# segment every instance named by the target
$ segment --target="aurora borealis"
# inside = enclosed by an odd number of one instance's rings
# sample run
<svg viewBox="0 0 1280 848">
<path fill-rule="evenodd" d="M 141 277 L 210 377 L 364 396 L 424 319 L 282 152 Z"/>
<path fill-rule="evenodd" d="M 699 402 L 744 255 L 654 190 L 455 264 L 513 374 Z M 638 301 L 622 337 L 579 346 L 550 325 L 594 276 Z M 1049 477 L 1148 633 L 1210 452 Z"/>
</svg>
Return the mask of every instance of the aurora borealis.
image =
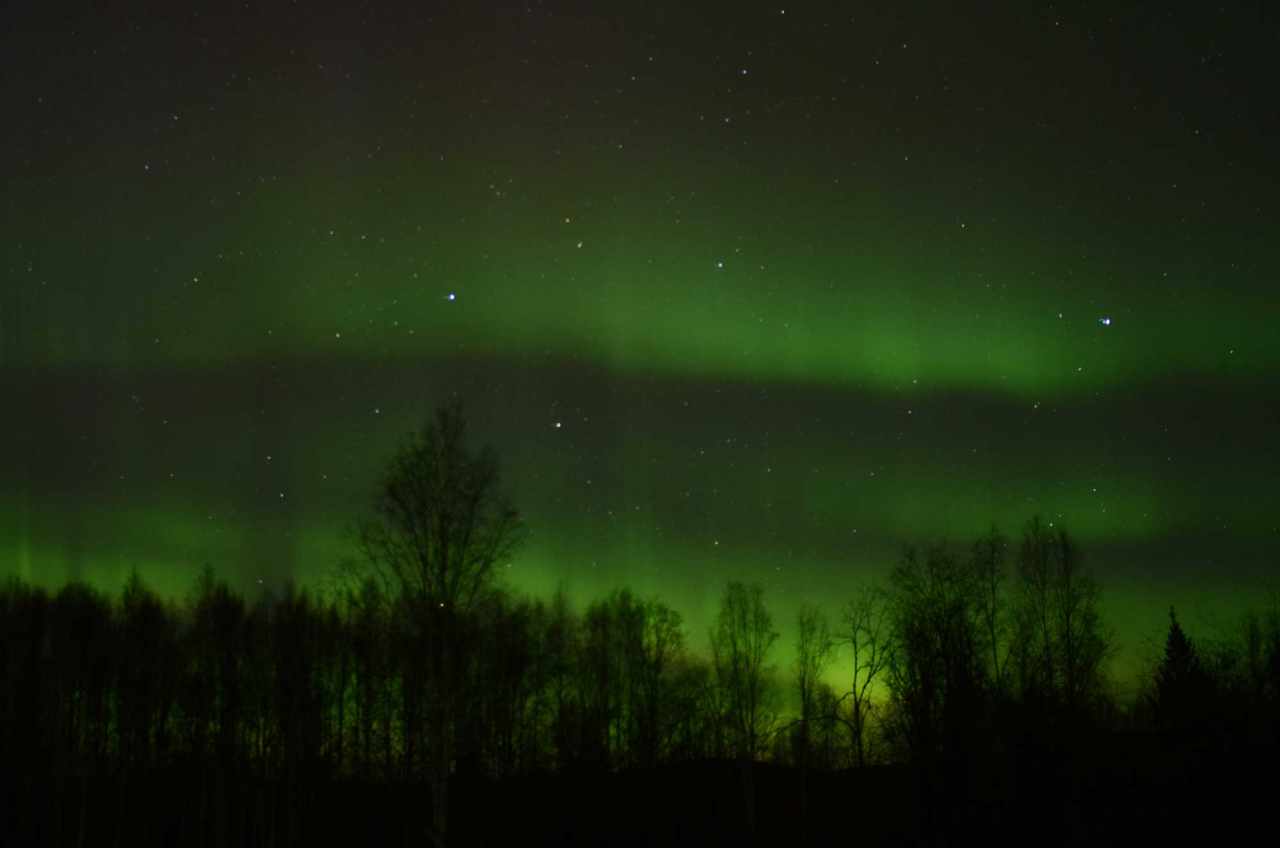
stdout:
<svg viewBox="0 0 1280 848">
<path fill-rule="evenodd" d="M 1172 8 L 998 5 L 981 13 L 894 4 L 461 4 L 345 8 L 138 4 L 129 12 L 76 14 L 31 3 L 13 12 L 4 36 L 4 226 L 0 328 L 4 461 L 0 463 L 0 571 L 54 584 L 76 576 L 115 590 L 133 566 L 165 593 L 182 594 L 206 562 L 245 589 L 291 577 L 316 584 L 353 548 L 348 529 L 368 508 L 374 479 L 404 433 L 455 393 L 463 397 L 476 441 L 493 443 L 531 535 L 505 575 L 514 587 L 544 593 L 562 581 L 581 599 L 623 584 L 670 600 L 700 635 L 726 578 L 762 580 L 787 643 L 797 605 L 815 600 L 835 611 L 856 581 L 884 574 L 905 542 L 967 544 L 993 521 L 1012 536 L 1036 512 L 1069 527 L 1102 585 L 1123 672 L 1162 634 L 1171 602 L 1200 627 L 1219 626 L 1276 585 L 1279 339 L 1276 329 L 1276 111 L 1263 73 L 1278 37 L 1262 5 Z"/>
</svg>

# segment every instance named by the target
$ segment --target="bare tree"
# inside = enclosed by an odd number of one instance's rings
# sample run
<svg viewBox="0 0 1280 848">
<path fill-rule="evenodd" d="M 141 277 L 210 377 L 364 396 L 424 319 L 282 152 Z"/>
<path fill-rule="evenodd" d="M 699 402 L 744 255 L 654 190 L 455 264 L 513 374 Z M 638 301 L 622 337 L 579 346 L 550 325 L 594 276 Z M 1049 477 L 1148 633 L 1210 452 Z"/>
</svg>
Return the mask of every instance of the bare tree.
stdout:
<svg viewBox="0 0 1280 848">
<path fill-rule="evenodd" d="M 647 767 L 655 766 L 664 747 L 670 724 L 668 697 L 671 667 L 681 654 L 684 640 L 681 615 L 659 600 L 654 599 L 641 603 L 640 629 L 637 640 L 632 642 L 630 678 L 633 686 L 632 711 L 635 728 L 634 739 L 638 764 Z"/>
<path fill-rule="evenodd" d="M 473 744 L 478 743 L 470 753 L 474 762 L 483 762 L 489 773 L 501 776 L 517 772 L 524 761 L 529 761 L 531 752 L 527 737 L 530 723 L 536 721 L 536 696 L 542 677 L 541 604 L 525 598 L 516 598 L 504 593 L 495 593 L 480 624 L 481 655 L 473 667 L 469 683 L 468 713 L 465 724 L 470 728 Z"/>
<path fill-rule="evenodd" d="M 876 683 L 889 664 L 893 649 L 890 612 L 887 595 L 881 587 L 869 584 L 862 586 L 844 609 L 844 623 L 843 642 L 850 650 L 850 687 L 845 696 L 850 700 L 850 714 L 849 725 L 857 765 L 861 767 L 866 765 L 868 721 L 873 708 L 872 697 Z"/>
<path fill-rule="evenodd" d="M 1031 519 L 1024 529 L 1017 566 L 1019 579 L 1017 615 L 1018 637 L 1016 641 L 1018 676 L 1018 684 L 1023 698 L 1047 695 L 1055 689 L 1056 649 L 1052 606 L 1053 578 L 1052 556 L 1053 536 L 1038 516 Z"/>
<path fill-rule="evenodd" d="M 724 714 L 722 693 L 715 684 L 713 667 L 704 658 L 682 652 L 677 658 L 671 669 L 671 685 L 669 693 L 671 713 L 671 756 L 678 760 L 695 760 L 711 757 L 724 757 L 728 753 L 722 718 Z"/>
<path fill-rule="evenodd" d="M 351 658 L 341 611 L 337 602 L 332 599 L 323 609 L 319 651 L 322 658 L 320 665 L 326 693 L 325 732 L 325 756 L 335 773 L 343 773 L 345 764 L 345 742 L 348 694 L 350 679 Z"/>
<path fill-rule="evenodd" d="M 1003 589 L 1005 573 L 1005 561 L 1008 543 L 996 526 L 992 525 L 989 531 L 974 543 L 972 554 L 972 568 L 978 584 L 978 606 L 988 643 L 991 663 L 990 676 L 997 690 L 1001 690 L 1003 685 L 1004 666 L 1001 651 L 1007 625 Z"/>
<path fill-rule="evenodd" d="M 807 841 L 809 804 L 808 773 L 812 756 L 812 725 L 818 721 L 819 692 L 822 675 L 830 661 L 833 645 L 827 618 L 816 606 L 805 604 L 798 612 L 795 669 L 795 681 L 800 701 L 800 716 L 794 740 L 801 772 L 800 797 L 800 834 L 802 842 Z"/>
<path fill-rule="evenodd" d="M 390 706 L 389 702 L 390 662 L 388 615 L 388 603 L 376 580 L 369 576 L 344 598 L 354 681 L 353 760 L 356 764 L 356 774 L 365 780 L 372 776 L 374 757 L 378 749 L 390 749 Z"/>
<path fill-rule="evenodd" d="M 913 759 L 922 764 L 933 764 L 976 742 L 974 737 L 982 701 L 984 666 L 980 648 L 980 624 L 977 612 L 977 585 L 967 564 L 941 547 L 933 547 L 922 556 L 908 548 L 892 575 L 892 619 L 896 645 L 889 668 L 889 686 L 898 705 L 899 733 L 909 747 Z"/>
<path fill-rule="evenodd" d="M 562 770 L 578 758 L 581 745 L 578 716 L 578 700 L 576 696 L 577 660 L 581 638 L 581 621 L 571 606 L 562 584 L 551 599 L 544 640 L 549 709 L 551 713 L 550 734 L 556 764 Z"/>
<path fill-rule="evenodd" d="M 375 516 L 361 527 L 360 542 L 367 562 L 394 594 L 416 648 L 416 661 L 422 664 L 429 691 L 426 713 L 430 748 L 428 773 L 432 796 L 434 832 L 439 839 L 447 832 L 448 781 L 454 754 L 454 731 L 466 664 L 460 620 L 469 616 L 493 585 L 494 566 L 509 557 L 520 538 L 521 523 L 516 512 L 500 493 L 498 460 L 490 447 L 473 454 L 466 445 L 464 417 L 457 402 L 439 409 L 433 419 L 406 441 L 390 463 L 375 500 Z"/>
<path fill-rule="evenodd" d="M 1096 580 L 1081 565 L 1078 549 L 1064 530 L 1060 530 L 1056 545 L 1058 553 L 1055 593 L 1055 614 L 1061 647 L 1063 701 L 1071 711 L 1090 709 L 1104 692 L 1103 665 L 1110 648 L 1103 632 L 1099 608 L 1100 588 Z"/>
<path fill-rule="evenodd" d="M 582 617 L 576 679 L 582 744 L 579 754 L 582 761 L 596 767 L 608 769 L 611 765 L 620 741 L 618 727 L 624 724 L 625 699 L 626 691 L 622 652 L 618 649 L 622 640 L 618 632 L 622 626 L 614 612 L 619 605 L 619 594 L 589 604 Z M 630 605 L 630 593 L 620 602 Z"/>
<path fill-rule="evenodd" d="M 1100 590 L 1096 581 L 1081 565 L 1077 547 L 1064 529 L 1047 526 L 1037 516 L 1027 523 L 1019 554 L 1018 571 L 1020 580 L 1016 616 L 1018 631 L 1018 677 L 1023 696 L 1075 712 L 1088 708 L 1100 696 L 1104 688 L 1103 667 L 1109 648 L 1099 612 Z"/>
<path fill-rule="evenodd" d="M 716 677 L 726 697 L 729 721 L 737 755 L 744 760 L 751 760 L 759 750 L 767 723 L 766 709 L 768 674 L 767 661 L 769 652 L 779 635 L 773 628 L 772 618 L 764 604 L 762 587 L 758 584 L 748 585 L 734 581 L 726 586 L 716 623 L 711 632 L 711 645 Z"/>
<path fill-rule="evenodd" d="M 741 770 L 746 825 L 749 833 L 755 833 L 755 791 L 752 764 L 768 734 L 771 716 L 767 712 L 771 669 L 767 665 L 768 654 L 779 635 L 773 628 L 772 618 L 764 604 L 762 587 L 758 584 L 748 585 L 733 580 L 725 588 L 716 622 L 711 631 L 712 659 L 719 691 L 727 717 L 733 748 Z"/>
<path fill-rule="evenodd" d="M 805 604 L 798 613 L 795 670 L 795 682 L 800 700 L 799 751 L 802 765 L 807 765 L 810 753 L 811 724 L 819 719 L 818 707 L 818 692 L 822 675 L 830 662 L 834 646 L 827 617 L 816 606 Z"/>
<path fill-rule="evenodd" d="M 120 755 L 126 767 L 155 765 L 165 753 L 165 740 L 180 667 L 177 646 L 177 625 L 160 600 L 143 582 L 135 569 L 128 579 L 120 601 L 120 658 L 115 707 Z"/>
</svg>

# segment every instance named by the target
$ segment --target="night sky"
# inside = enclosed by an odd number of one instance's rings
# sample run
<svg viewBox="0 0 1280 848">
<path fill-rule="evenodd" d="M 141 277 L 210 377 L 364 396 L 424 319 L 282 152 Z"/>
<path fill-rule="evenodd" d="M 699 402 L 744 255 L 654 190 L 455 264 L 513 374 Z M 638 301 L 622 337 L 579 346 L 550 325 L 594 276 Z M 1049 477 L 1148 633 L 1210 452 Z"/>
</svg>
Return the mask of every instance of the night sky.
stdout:
<svg viewBox="0 0 1280 848">
<path fill-rule="evenodd" d="M 0 306 L 0 571 L 51 585 L 79 576 L 115 593 L 132 567 L 165 593 L 184 594 L 205 562 L 247 593 L 290 577 L 314 586 L 353 548 L 351 527 L 371 506 L 374 482 L 403 435 L 456 393 L 463 399 L 476 443 L 492 442 L 530 535 L 502 574 L 516 589 L 549 593 L 561 580 L 580 602 L 623 584 L 680 608 L 699 645 L 726 579 L 760 580 L 787 642 L 801 601 L 837 609 L 859 581 L 885 575 L 904 543 L 968 543 L 994 522 L 1014 537 L 1033 513 L 1069 528 L 1101 583 L 1122 677 L 1162 638 L 1171 602 L 1191 628 L 1221 627 L 1273 586 L 1280 532 L 1277 108 L 1269 82 L 1280 24 L 1268 4 L 710 3 L 344 4 L 339 12 L 308 3 L 129 3 L 130 13 L 34 2 L 7 6 L 0 40 L 3 200 Z"/>
</svg>

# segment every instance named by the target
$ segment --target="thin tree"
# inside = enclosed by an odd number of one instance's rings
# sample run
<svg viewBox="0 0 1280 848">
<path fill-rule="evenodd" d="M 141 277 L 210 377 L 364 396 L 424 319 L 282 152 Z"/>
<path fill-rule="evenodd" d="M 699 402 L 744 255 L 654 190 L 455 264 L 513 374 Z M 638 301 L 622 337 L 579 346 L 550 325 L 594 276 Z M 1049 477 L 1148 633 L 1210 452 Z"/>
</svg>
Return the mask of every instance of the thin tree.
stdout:
<svg viewBox="0 0 1280 848">
<path fill-rule="evenodd" d="M 1170 626 L 1167 634 L 1164 657 L 1155 675 L 1155 704 L 1157 717 L 1162 729 L 1184 731 L 1192 729 L 1207 711 L 1208 693 L 1211 681 L 1196 646 L 1186 634 L 1171 607 L 1169 613 Z"/>
<path fill-rule="evenodd" d="M 798 612 L 795 669 L 795 681 L 800 701 L 800 718 L 798 726 L 798 757 L 801 770 L 800 823 L 802 841 L 808 841 L 808 773 L 812 752 L 812 724 L 818 720 L 818 697 L 821 678 L 830 661 L 833 645 L 826 616 L 816 606 L 805 604 Z"/>
<path fill-rule="evenodd" d="M 772 618 L 764 603 L 762 587 L 758 584 L 748 585 L 733 580 L 726 587 L 716 622 L 711 632 L 711 645 L 716 677 L 726 697 L 729 721 L 738 757 L 749 760 L 757 754 L 765 730 L 768 671 L 767 665 L 768 655 L 779 634 L 773 627 Z"/>
<path fill-rule="evenodd" d="M 925 764 L 950 757 L 977 742 L 975 736 L 982 706 L 985 666 L 981 650 L 981 626 L 977 612 L 977 583 L 968 564 L 941 547 L 933 547 L 922 556 L 909 548 L 892 574 L 892 618 L 896 648 L 889 669 L 889 686 L 898 705 L 901 723 L 898 729 L 910 748 L 913 759 Z"/>
<path fill-rule="evenodd" d="M 580 754 L 584 764 L 606 769 L 611 766 L 619 741 L 616 729 L 623 724 L 626 691 L 619 634 L 620 624 L 615 614 L 617 595 L 590 603 L 583 615 L 577 667 L 577 701 L 580 706 L 582 748 Z"/>
<path fill-rule="evenodd" d="M 763 588 L 757 584 L 747 585 L 733 580 L 726 587 L 716 622 L 711 631 L 712 658 L 719 690 L 727 716 L 734 749 L 741 769 L 746 824 L 749 833 L 755 834 L 755 798 L 752 763 L 759 750 L 769 722 L 766 714 L 769 678 L 768 655 L 778 636 L 763 600 Z"/>
<path fill-rule="evenodd" d="M 844 695 L 850 700 L 850 718 L 848 722 L 857 764 L 860 768 L 866 764 L 867 732 L 868 722 L 873 709 L 872 698 L 876 683 L 889 665 L 893 648 L 890 611 L 887 596 L 881 587 L 865 584 L 846 605 L 844 611 L 843 643 L 848 647 L 850 655 L 850 688 Z"/>
<path fill-rule="evenodd" d="M 1007 540 L 993 524 L 987 533 L 975 542 L 972 551 L 972 568 L 979 587 L 978 606 L 985 632 L 991 663 L 991 679 L 997 690 L 1002 692 L 1004 679 L 1004 665 L 1001 654 L 1001 647 L 1004 640 L 1006 625 L 1006 614 L 1003 589 L 1005 573 L 1005 561 L 1008 544 Z"/>
<path fill-rule="evenodd" d="M 163 755 L 171 708 L 179 671 L 179 657 L 177 649 L 177 625 L 160 600 L 144 583 L 135 568 L 128 579 L 120 601 L 120 657 L 115 707 L 119 752 L 125 767 L 144 767 L 157 764 Z"/>
<path fill-rule="evenodd" d="M 476 453 L 467 448 L 465 420 L 458 402 L 439 409 L 420 431 L 412 435 L 391 460 L 377 493 L 374 517 L 361 525 L 360 540 L 365 559 L 394 594 L 416 646 L 416 660 L 422 664 L 430 691 L 426 722 L 430 746 L 428 774 L 432 797 L 434 834 L 441 841 L 447 831 L 448 780 L 454 753 L 454 732 L 466 662 L 460 620 L 470 615 L 494 583 L 494 567 L 511 555 L 521 536 L 521 521 L 500 490 L 499 466 L 495 452 L 488 446 Z"/>
<path fill-rule="evenodd" d="M 1068 709 L 1076 713 L 1094 706 L 1104 691 L 1103 664 L 1109 651 L 1108 639 L 1103 631 L 1099 609 L 1100 587 L 1091 574 L 1082 567 L 1078 549 L 1065 530 L 1059 529 L 1056 541 L 1055 612 L 1061 647 L 1059 653 L 1062 665 L 1063 699 Z"/>
<path fill-rule="evenodd" d="M 810 752 L 811 724 L 820 718 L 817 710 L 819 685 L 823 674 L 830 662 L 834 645 L 826 616 L 814 605 L 806 604 L 798 612 L 797 623 L 796 656 L 794 670 L 794 679 L 800 702 L 799 740 L 801 764 L 807 765 Z"/>
<path fill-rule="evenodd" d="M 578 759 L 581 746 L 579 712 L 579 703 L 576 690 L 581 623 L 568 598 L 565 588 L 560 585 L 551 600 L 544 639 L 549 710 L 552 716 L 550 723 L 550 740 L 556 766 L 562 770 Z"/>
<path fill-rule="evenodd" d="M 678 660 L 683 649 L 684 640 L 681 615 L 656 598 L 642 603 L 642 626 L 637 643 L 633 645 L 631 678 L 635 691 L 632 697 L 638 764 L 649 767 L 655 766 L 665 746 L 669 725 L 667 696 L 672 665 Z"/>
<path fill-rule="evenodd" d="M 1039 517 L 1035 515 L 1024 528 L 1017 565 L 1019 582 L 1018 589 L 1017 623 L 1018 683 L 1023 699 L 1042 701 L 1056 691 L 1057 645 L 1052 599 L 1054 582 L 1052 557 L 1053 535 Z"/>
<path fill-rule="evenodd" d="M 1024 697 L 1045 706 L 1058 706 L 1075 715 L 1093 705 L 1104 690 L 1103 667 L 1110 645 L 1103 630 L 1099 608 L 1101 591 L 1095 579 L 1081 564 L 1078 549 L 1064 528 L 1046 526 L 1037 516 L 1027 523 L 1019 553 L 1016 622 L 1018 633 L 1016 654 L 1018 681 Z"/>
</svg>

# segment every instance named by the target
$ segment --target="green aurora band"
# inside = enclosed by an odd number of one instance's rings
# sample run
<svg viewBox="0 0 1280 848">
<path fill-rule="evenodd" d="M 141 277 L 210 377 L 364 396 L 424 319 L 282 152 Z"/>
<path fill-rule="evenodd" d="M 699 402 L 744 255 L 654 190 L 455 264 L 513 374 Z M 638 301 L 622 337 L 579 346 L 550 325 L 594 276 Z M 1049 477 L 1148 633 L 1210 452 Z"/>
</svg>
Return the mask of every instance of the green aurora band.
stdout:
<svg viewBox="0 0 1280 848">
<path fill-rule="evenodd" d="M 517 68 L 484 41 L 387 51 L 357 83 L 329 77 L 326 40 L 304 36 L 299 52 L 237 59 L 251 69 L 213 80 L 140 30 L 123 39 L 160 69 L 121 60 L 127 85 L 96 81 L 90 51 L 49 63 L 23 52 L 42 99 L 16 108 L 0 250 L 0 378 L 8 404 L 0 466 L 0 569 L 50 586 L 77 576 L 115 594 L 132 567 L 169 596 L 182 597 L 208 562 L 250 595 L 289 577 L 318 588 L 354 547 L 351 534 L 398 439 L 455 392 L 464 399 L 476 441 L 493 443 L 531 535 L 502 577 L 519 590 L 546 594 L 562 583 L 579 604 L 621 585 L 665 598 L 684 613 L 692 644 L 701 645 L 726 579 L 764 581 L 788 660 L 798 604 L 818 601 L 835 616 L 857 582 L 884 576 L 906 544 L 967 544 L 994 522 L 1013 538 L 1033 513 L 1069 527 L 1103 586 L 1121 680 L 1131 681 L 1165 627 L 1171 602 L 1191 629 L 1219 634 L 1274 585 L 1280 333 L 1275 332 L 1274 153 L 1242 143 L 1228 124 L 1191 133 L 1190 116 L 1136 97 L 1076 37 L 1021 84 L 1004 64 L 954 64 L 944 98 L 919 50 L 870 48 L 855 34 L 803 34 L 805 50 L 754 49 L 751 76 L 700 60 L 704 37 L 692 31 L 667 44 L 587 21 L 562 66 Z M 857 95 L 841 82 L 846 55 L 877 57 Z M 991 46 L 991 55 L 1023 56 L 1016 28 Z M 971 117 L 989 95 L 1007 98 L 988 126 Z M 578 82 L 569 70 L 588 63 L 603 75 Z M 731 37 L 715 50 L 748 56 Z"/>
</svg>

